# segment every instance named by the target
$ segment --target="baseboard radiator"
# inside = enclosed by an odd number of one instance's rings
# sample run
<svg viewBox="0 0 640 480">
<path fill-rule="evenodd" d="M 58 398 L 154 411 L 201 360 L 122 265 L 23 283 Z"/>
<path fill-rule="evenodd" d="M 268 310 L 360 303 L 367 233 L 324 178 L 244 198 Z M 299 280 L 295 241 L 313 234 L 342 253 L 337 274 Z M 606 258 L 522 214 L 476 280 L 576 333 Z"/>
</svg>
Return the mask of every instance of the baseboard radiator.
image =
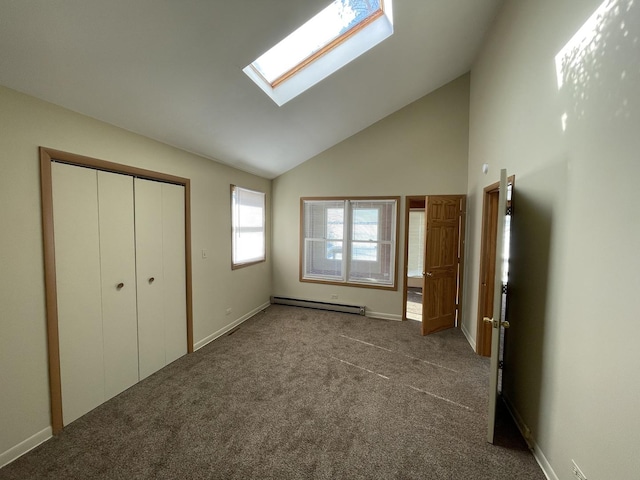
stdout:
<svg viewBox="0 0 640 480">
<path fill-rule="evenodd" d="M 271 304 L 277 304 L 310 308 L 332 311 L 348 313 L 361 315 L 365 315 L 365 306 L 361 306 L 324 302 L 307 300 L 276 296 L 271 296 Z"/>
</svg>

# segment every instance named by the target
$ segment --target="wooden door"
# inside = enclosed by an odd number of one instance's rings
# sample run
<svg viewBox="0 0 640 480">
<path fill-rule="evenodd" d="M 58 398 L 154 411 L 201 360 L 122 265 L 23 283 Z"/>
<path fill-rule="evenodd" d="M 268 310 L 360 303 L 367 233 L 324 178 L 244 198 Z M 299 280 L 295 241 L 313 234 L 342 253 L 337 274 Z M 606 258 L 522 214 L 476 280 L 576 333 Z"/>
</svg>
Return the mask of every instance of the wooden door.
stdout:
<svg viewBox="0 0 640 480">
<path fill-rule="evenodd" d="M 100 259 L 102 295 L 105 401 L 127 389 L 138 381 L 138 349 L 136 291 L 134 219 L 133 177 L 97 170 L 98 182 L 98 198 L 100 237 Z"/>
<path fill-rule="evenodd" d="M 464 196 L 427 196 L 426 200 L 425 219 L 426 231 L 423 298 L 422 335 L 454 327 L 457 319 L 459 277 L 461 218 L 461 207 Z"/>
<path fill-rule="evenodd" d="M 506 171 L 504 168 L 501 172 L 498 201 L 497 229 L 495 255 L 494 295 L 493 302 L 493 318 L 487 318 L 485 323 L 490 323 L 492 328 L 491 354 L 490 369 L 488 422 L 487 437 L 488 443 L 494 443 L 494 438 L 498 392 L 499 358 L 499 349 L 500 343 L 501 327 L 507 328 L 509 325 L 502 316 L 502 275 L 498 274 L 501 270 L 504 259 L 504 244 L 505 238 L 504 233 L 505 229 L 507 198 L 507 180 Z"/>
</svg>

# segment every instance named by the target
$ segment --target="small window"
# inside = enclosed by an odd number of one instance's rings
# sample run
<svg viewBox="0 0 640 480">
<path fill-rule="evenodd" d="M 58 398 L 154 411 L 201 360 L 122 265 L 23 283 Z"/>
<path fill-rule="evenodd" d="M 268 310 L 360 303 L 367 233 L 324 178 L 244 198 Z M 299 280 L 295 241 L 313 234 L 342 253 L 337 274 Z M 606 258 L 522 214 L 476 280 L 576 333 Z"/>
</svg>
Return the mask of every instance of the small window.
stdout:
<svg viewBox="0 0 640 480">
<path fill-rule="evenodd" d="M 301 237 L 301 281 L 346 284 L 395 289 L 396 285 L 397 226 L 396 222 L 399 205 L 399 198 L 381 198 L 330 199 L 301 199 L 301 207 L 303 219 Z"/>
<path fill-rule="evenodd" d="M 238 268 L 260 262 L 265 261 L 265 194 L 263 193 L 231 185 L 232 225 L 232 268 Z"/>
</svg>

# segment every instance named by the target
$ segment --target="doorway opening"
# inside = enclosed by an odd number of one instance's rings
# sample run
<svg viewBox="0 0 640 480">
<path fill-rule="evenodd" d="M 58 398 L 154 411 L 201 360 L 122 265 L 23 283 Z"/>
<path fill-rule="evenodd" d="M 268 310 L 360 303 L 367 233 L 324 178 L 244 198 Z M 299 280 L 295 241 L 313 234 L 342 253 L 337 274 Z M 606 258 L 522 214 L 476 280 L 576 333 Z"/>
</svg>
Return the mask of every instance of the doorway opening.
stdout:
<svg viewBox="0 0 640 480">
<path fill-rule="evenodd" d="M 504 232 L 504 238 L 502 255 L 503 259 L 500 270 L 496 272 L 496 257 L 498 210 L 499 182 L 488 186 L 484 190 L 482 224 L 482 229 L 479 292 L 478 300 L 477 336 L 476 349 L 478 354 L 487 357 L 491 355 L 492 334 L 492 325 L 483 319 L 493 317 L 494 280 L 496 275 L 500 275 L 502 286 L 501 318 L 507 319 L 507 303 L 510 238 L 510 229 L 513 211 L 513 192 L 515 180 L 515 175 L 507 178 L 507 193 Z M 504 346 L 505 330 L 501 327 L 499 361 L 502 362 L 504 355 Z"/>
<path fill-rule="evenodd" d="M 421 330 L 423 335 L 458 326 L 459 322 L 462 293 L 462 280 L 464 253 L 464 238 L 466 195 L 440 195 L 436 196 L 406 196 L 405 221 L 405 255 L 403 309 L 403 318 L 422 322 Z"/>
<path fill-rule="evenodd" d="M 406 300 L 405 304 L 406 314 L 406 318 L 410 320 L 422 321 L 423 297 L 423 276 L 425 245 L 425 197 L 420 197 L 419 199 L 409 200 L 407 202 L 408 213 L 407 234 L 407 274 L 405 279 L 406 287 Z"/>
</svg>

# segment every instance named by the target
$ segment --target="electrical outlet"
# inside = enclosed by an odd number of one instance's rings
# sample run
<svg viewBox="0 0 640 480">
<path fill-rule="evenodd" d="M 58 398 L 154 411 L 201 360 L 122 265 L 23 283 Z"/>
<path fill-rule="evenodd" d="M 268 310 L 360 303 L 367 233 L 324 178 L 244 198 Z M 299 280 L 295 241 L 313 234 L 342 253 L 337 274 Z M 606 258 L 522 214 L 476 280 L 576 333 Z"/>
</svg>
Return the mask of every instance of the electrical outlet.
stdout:
<svg viewBox="0 0 640 480">
<path fill-rule="evenodd" d="M 573 459 L 572 462 L 572 472 L 575 478 L 579 480 L 587 480 L 586 476 L 577 465 L 575 461 Z"/>
</svg>

